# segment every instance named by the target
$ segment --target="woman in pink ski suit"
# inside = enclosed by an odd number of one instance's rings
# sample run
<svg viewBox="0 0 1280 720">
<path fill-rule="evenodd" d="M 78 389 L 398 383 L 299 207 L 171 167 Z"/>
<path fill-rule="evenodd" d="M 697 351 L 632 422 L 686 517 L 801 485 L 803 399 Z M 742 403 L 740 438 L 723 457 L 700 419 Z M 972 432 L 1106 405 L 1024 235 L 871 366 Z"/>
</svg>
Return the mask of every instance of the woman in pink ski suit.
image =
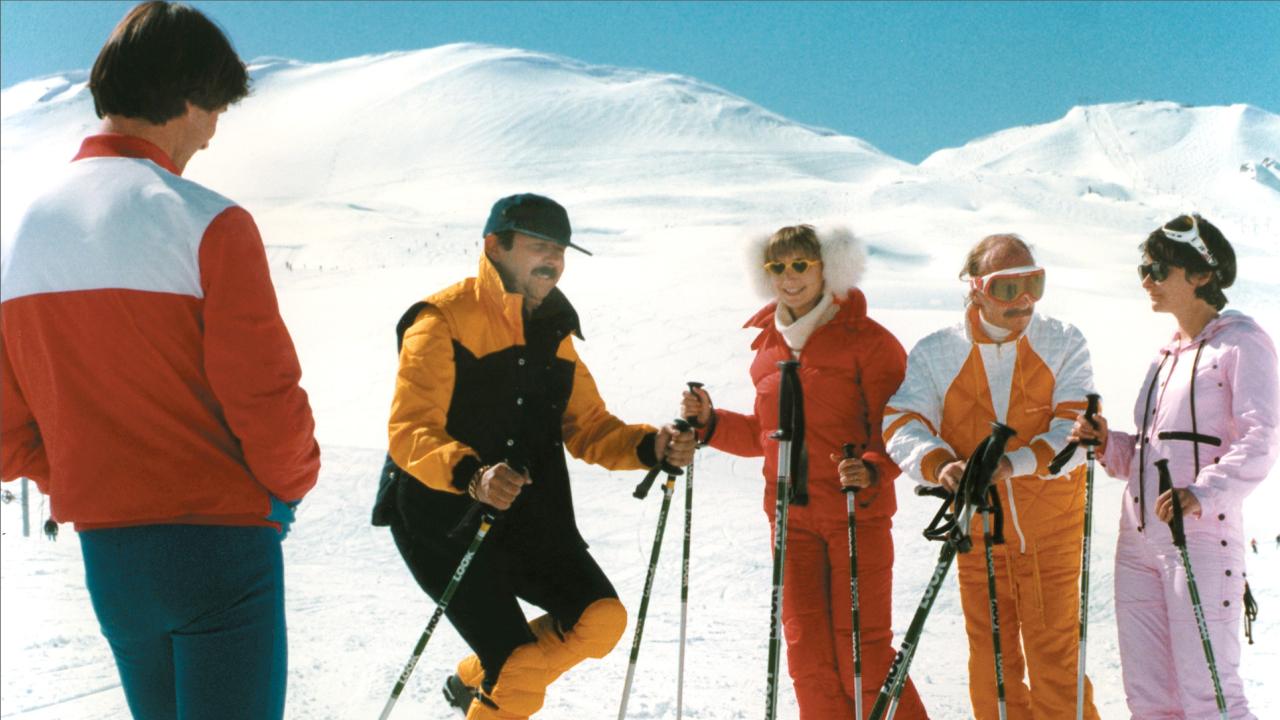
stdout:
<svg viewBox="0 0 1280 720">
<path fill-rule="evenodd" d="M 1219 717 L 1214 688 L 1189 596 L 1187 578 L 1167 524 L 1172 515 L 1171 492 L 1159 493 L 1156 460 L 1166 459 L 1183 510 L 1187 545 L 1228 713 L 1231 719 L 1252 719 L 1239 673 L 1240 649 L 1239 637 L 1245 582 L 1245 541 L 1242 524 L 1244 498 L 1266 477 L 1280 453 L 1280 396 L 1277 389 L 1277 355 L 1271 339 L 1251 318 L 1236 311 L 1221 312 L 1227 301 L 1221 290 L 1231 285 L 1237 269 L 1233 250 L 1217 228 L 1196 214 L 1176 218 L 1146 238 L 1139 273 L 1155 312 L 1170 312 L 1178 322 L 1178 332 L 1157 354 L 1138 394 L 1134 416 L 1137 435 L 1111 430 L 1101 416 L 1096 430 L 1081 418 L 1074 428 L 1073 439 L 1097 438 L 1103 442 L 1100 457 L 1109 475 L 1127 480 L 1115 565 L 1115 602 L 1124 687 L 1133 718 L 1154 719 Z"/>
</svg>

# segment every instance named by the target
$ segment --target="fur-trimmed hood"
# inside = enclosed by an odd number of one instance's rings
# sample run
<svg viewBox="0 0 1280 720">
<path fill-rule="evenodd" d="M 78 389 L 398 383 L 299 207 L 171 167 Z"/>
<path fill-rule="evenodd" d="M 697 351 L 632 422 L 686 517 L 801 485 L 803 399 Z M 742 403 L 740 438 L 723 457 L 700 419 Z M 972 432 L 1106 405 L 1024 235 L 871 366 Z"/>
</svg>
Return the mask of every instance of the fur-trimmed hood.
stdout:
<svg viewBox="0 0 1280 720">
<path fill-rule="evenodd" d="M 817 236 L 821 246 L 823 275 L 826 291 L 833 294 L 838 298 L 844 298 L 850 290 L 858 287 L 866 266 L 866 255 L 863 243 L 848 228 L 841 226 L 815 226 Z M 754 234 L 746 244 L 744 263 L 753 289 L 761 299 L 776 299 L 769 273 L 763 267 L 770 233 Z"/>
</svg>

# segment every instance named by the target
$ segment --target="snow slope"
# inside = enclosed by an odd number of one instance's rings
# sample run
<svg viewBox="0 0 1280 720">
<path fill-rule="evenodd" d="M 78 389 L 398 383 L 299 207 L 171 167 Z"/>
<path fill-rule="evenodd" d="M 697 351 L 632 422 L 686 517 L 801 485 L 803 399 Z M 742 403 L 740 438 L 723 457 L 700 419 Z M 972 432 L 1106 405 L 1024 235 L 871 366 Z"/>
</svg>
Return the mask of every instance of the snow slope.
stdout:
<svg viewBox="0 0 1280 720">
<path fill-rule="evenodd" d="M 1275 179 L 1280 117 L 1249 106 L 1194 108 L 1151 102 L 1076 108 L 1053 124 L 1004 131 L 910 166 L 854 138 L 797 124 L 698 80 L 503 48 L 454 45 L 312 65 L 273 58 L 254 64 L 255 94 L 226 114 L 209 151 L 197 155 L 185 174 L 241 201 L 263 227 L 284 314 L 299 350 L 324 454 L 322 475 L 286 544 L 291 636 L 290 719 L 375 717 L 433 606 L 414 585 L 385 531 L 368 526 L 395 366 L 392 328 L 412 301 L 475 270 L 481 225 L 494 198 L 523 190 L 548 193 L 569 207 L 578 241 L 597 256 L 571 255 L 562 286 L 579 308 L 587 340 L 579 347 L 612 410 L 627 420 L 657 422 L 673 413 L 685 379 L 703 380 L 722 407 L 749 408 L 749 333 L 737 328 L 760 304 L 742 281 L 740 247 L 749 233 L 801 221 L 849 223 L 868 243 L 871 255 L 865 286 L 872 313 L 909 347 L 927 332 L 958 320 L 963 288 L 955 278 L 966 248 L 988 232 L 1013 230 L 1028 238 L 1049 270 L 1050 290 L 1040 309 L 1079 325 L 1090 340 L 1098 385 L 1116 425 L 1123 428 L 1151 353 L 1173 331 L 1170 317 L 1151 315 L 1135 277 L 1136 244 L 1155 226 L 1187 207 L 1198 207 L 1222 227 L 1247 262 L 1229 298 L 1280 338 L 1280 194 Z M 685 713 L 700 720 L 757 717 L 763 709 L 770 569 L 759 462 L 703 451 L 698 460 Z M 0 699 L 3 719 L 116 718 L 127 714 L 111 660 L 88 605 L 74 532 L 53 543 L 22 537 L 16 503 L 0 507 Z M 96 124 L 82 75 L 24 82 L 0 92 L 0 225 L 7 239 L 23 206 Z M 635 475 L 572 463 L 582 533 L 632 611 L 637 607 L 660 499 L 632 500 Z M 629 717 L 673 718 L 679 603 L 678 498 L 659 570 Z M 1089 662 L 1103 718 L 1125 717 L 1110 596 L 1112 559 L 1121 485 L 1098 473 Z M 954 581 L 937 602 L 912 673 L 934 718 L 968 718 L 965 642 Z M 1248 569 L 1263 612 L 1257 645 L 1246 646 L 1244 672 L 1253 707 L 1262 717 L 1280 698 L 1269 671 L 1280 658 L 1272 611 L 1280 597 L 1273 519 L 1259 511 L 1245 520 L 1264 547 Z M 936 503 L 911 497 L 904 477 L 896 522 L 895 629 L 905 630 L 938 552 L 919 536 Z M 580 666 L 552 687 L 542 718 L 614 717 L 631 632 L 608 658 Z M 442 627 L 432 641 L 394 717 L 447 717 L 437 686 L 464 650 L 452 628 Z M 1274 476 L 1250 502 L 1261 510 L 1276 507 L 1280 489 Z M 796 718 L 794 698 L 784 686 L 781 717 Z"/>
</svg>

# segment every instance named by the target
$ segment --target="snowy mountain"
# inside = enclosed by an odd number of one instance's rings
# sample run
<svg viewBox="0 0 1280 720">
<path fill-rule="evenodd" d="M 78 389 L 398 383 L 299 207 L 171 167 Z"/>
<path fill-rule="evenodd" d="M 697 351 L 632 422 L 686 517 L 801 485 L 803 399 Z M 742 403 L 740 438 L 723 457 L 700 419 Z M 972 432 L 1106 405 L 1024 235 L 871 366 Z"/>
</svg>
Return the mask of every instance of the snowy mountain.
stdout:
<svg viewBox="0 0 1280 720">
<path fill-rule="evenodd" d="M 846 222 L 870 245 L 866 284 L 871 314 L 909 347 L 926 333 L 959 320 L 963 287 L 956 278 L 966 248 L 990 231 L 1018 231 L 1033 243 L 1050 281 L 1040 310 L 1078 325 L 1089 339 L 1097 382 L 1114 425 L 1124 428 L 1148 360 L 1173 329 L 1170 317 L 1152 315 L 1134 274 L 1137 243 L 1161 221 L 1196 207 L 1222 227 L 1245 261 L 1229 299 L 1280 339 L 1280 117 L 1250 106 L 1195 108 L 1151 101 L 1075 108 L 1058 121 L 1004 131 L 934 155 L 917 167 L 886 155 L 862 140 L 795 123 L 719 88 L 685 77 L 582 63 L 536 52 L 467 44 L 313 64 L 270 58 L 253 64 L 254 94 L 225 115 L 209 150 L 195 156 L 185 175 L 243 203 L 263 229 L 284 314 L 299 350 L 323 450 L 323 473 L 286 544 L 291 642 L 290 718 L 375 717 L 432 608 L 398 558 L 387 532 L 367 525 L 395 367 L 392 326 L 409 303 L 474 271 L 483 221 L 495 198 L 518 191 L 545 192 L 567 205 L 578 241 L 597 255 L 570 257 L 562 286 L 580 310 L 586 341 L 579 347 L 612 411 L 631 421 L 659 422 L 674 412 L 684 380 L 703 380 L 721 407 L 749 408 L 749 334 L 737 328 L 761 305 L 740 273 L 743 240 L 751 233 L 797 222 Z M 755 717 L 763 703 L 769 581 L 769 530 L 760 508 L 760 462 L 703 451 L 698 460 L 686 715 L 704 720 Z M 110 656 L 89 609 L 73 532 L 53 544 L 21 537 L 17 507 L 0 508 L 3 538 L 0 692 L 6 719 L 115 718 L 126 712 Z M 0 91 L 0 228 L 7 239 L 24 206 L 97 124 L 82 73 L 30 80 Z M 581 530 L 630 609 L 637 605 L 659 502 L 631 499 L 636 476 L 573 463 Z M 1103 718 L 1125 717 L 1110 591 L 1120 486 L 1098 470 L 1089 663 Z M 669 527 L 629 717 L 672 718 L 678 614 L 679 540 Z M 936 605 L 912 673 L 934 718 L 967 718 L 966 651 L 954 581 L 948 582 Z M 895 628 L 905 630 L 938 550 L 919 536 L 936 504 L 912 497 L 903 477 L 896 523 Z M 625 671 L 628 635 L 609 658 L 577 668 L 552 687 L 542 718 L 612 718 Z M 394 717 L 447 717 L 437 686 L 464 646 L 447 627 L 434 637 Z M 1246 684 L 1255 711 L 1280 701 L 1266 669 L 1279 660 L 1280 634 L 1268 611 L 1244 657 Z M 1264 609 L 1280 601 L 1280 580 L 1271 557 L 1248 573 Z M 1271 508 L 1280 500 L 1280 476 L 1252 497 L 1250 507 Z M 1259 512 L 1246 527 L 1265 542 L 1276 528 Z M 784 687 L 781 717 L 796 717 L 794 700 Z"/>
<path fill-rule="evenodd" d="M 953 173 L 1010 174 L 1031 173 L 1082 178 L 1090 181 L 1090 192 L 1127 201 L 1145 196 L 1167 196 L 1188 206 L 1203 208 L 1206 215 L 1221 215 L 1225 210 L 1252 214 L 1266 210 L 1276 191 L 1274 164 L 1280 152 L 1280 117 L 1249 105 L 1197 108 L 1166 102 L 1136 102 L 1072 108 L 1064 118 L 1047 124 L 1009 129 L 969 143 L 960 148 L 939 150 L 921 164 L 924 168 Z"/>
</svg>

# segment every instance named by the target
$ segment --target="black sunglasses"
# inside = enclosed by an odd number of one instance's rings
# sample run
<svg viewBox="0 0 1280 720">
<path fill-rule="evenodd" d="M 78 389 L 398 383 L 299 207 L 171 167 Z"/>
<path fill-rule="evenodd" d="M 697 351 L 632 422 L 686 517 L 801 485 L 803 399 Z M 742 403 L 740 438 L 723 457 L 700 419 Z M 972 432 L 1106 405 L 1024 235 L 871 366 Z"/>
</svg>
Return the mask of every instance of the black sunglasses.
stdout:
<svg viewBox="0 0 1280 720">
<path fill-rule="evenodd" d="M 1137 267 L 1140 280 L 1145 280 L 1149 275 L 1154 282 L 1162 282 L 1167 279 L 1170 273 L 1171 267 L 1165 263 L 1158 261 L 1154 261 L 1149 263 L 1141 264 Z"/>
<path fill-rule="evenodd" d="M 789 263 L 779 262 L 766 262 L 763 267 L 774 275 L 782 275 L 785 271 L 788 265 L 798 274 L 803 274 L 812 265 L 817 265 L 821 264 L 822 260 L 811 260 L 801 259 L 794 260 Z"/>
</svg>

